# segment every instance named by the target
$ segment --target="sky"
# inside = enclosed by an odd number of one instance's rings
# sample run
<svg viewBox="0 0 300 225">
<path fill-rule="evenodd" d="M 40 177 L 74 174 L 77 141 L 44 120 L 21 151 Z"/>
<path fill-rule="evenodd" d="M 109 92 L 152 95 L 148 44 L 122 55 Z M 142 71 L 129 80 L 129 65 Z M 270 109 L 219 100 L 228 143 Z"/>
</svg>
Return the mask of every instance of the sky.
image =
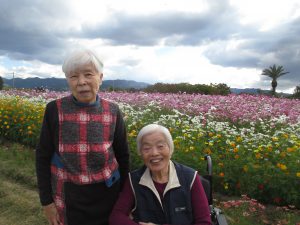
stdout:
<svg viewBox="0 0 300 225">
<path fill-rule="evenodd" d="M 18 78 L 35 77 L 46 78 L 51 77 L 64 78 L 61 66 L 67 54 L 78 48 L 87 48 L 95 50 L 100 56 L 104 64 L 104 80 L 119 79 L 133 80 L 153 84 L 158 82 L 169 83 L 213 84 L 224 83 L 233 88 L 251 88 L 270 89 L 271 78 L 261 75 L 262 70 L 275 64 L 282 65 L 287 74 L 278 79 L 277 92 L 293 93 L 296 86 L 300 84 L 300 0 L 153 0 L 149 1 L 131 0 L 0 0 L 0 76 L 7 78 L 20 77 Z"/>
</svg>

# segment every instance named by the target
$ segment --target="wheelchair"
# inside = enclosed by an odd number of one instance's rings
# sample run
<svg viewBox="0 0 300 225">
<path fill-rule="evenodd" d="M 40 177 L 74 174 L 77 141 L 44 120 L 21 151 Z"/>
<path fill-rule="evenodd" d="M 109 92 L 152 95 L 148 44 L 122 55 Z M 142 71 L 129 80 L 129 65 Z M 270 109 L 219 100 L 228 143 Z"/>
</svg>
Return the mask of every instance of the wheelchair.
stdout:
<svg viewBox="0 0 300 225">
<path fill-rule="evenodd" d="M 208 202 L 210 210 L 211 220 L 213 225 L 226 225 L 228 224 L 226 218 L 221 209 L 217 208 L 213 206 L 212 186 L 212 160 L 210 156 L 208 155 L 207 155 L 204 157 L 207 162 L 207 174 L 205 175 L 200 175 L 200 177 Z"/>
</svg>

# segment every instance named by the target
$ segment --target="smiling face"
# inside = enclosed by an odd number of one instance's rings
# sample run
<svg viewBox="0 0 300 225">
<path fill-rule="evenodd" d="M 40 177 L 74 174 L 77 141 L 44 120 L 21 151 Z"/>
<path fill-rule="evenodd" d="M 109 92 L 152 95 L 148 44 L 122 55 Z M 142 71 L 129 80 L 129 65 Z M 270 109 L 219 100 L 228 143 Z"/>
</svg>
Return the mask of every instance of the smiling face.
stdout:
<svg viewBox="0 0 300 225">
<path fill-rule="evenodd" d="M 164 173 L 164 174 L 168 173 L 168 169 L 169 163 L 171 156 L 171 152 L 166 139 L 164 135 L 160 132 L 154 132 L 143 136 L 141 143 L 141 156 L 143 160 L 145 165 L 149 168 L 153 175 L 154 173 L 159 174 Z"/>
<path fill-rule="evenodd" d="M 99 88 L 102 83 L 103 74 L 97 71 L 92 63 L 90 63 L 82 66 L 72 71 L 66 76 L 68 84 L 73 95 L 79 102 L 86 103 L 92 103 L 96 101 L 96 97 L 99 90 Z"/>
</svg>

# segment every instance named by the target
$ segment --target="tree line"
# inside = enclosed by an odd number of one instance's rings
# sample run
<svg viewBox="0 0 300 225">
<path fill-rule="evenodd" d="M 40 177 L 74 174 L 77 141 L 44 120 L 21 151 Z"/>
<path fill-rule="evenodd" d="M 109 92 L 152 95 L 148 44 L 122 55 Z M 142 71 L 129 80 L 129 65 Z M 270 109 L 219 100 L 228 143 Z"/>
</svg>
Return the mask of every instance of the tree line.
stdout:
<svg viewBox="0 0 300 225">
<path fill-rule="evenodd" d="M 227 95 L 231 93 L 230 91 L 230 87 L 225 84 L 221 83 L 222 84 L 212 84 L 208 85 L 202 84 L 195 84 L 195 85 L 187 83 L 170 84 L 166 83 L 157 83 L 149 86 L 144 89 L 145 92 L 149 92 L 170 93 L 180 93 L 178 92 L 190 94 L 195 94 L 216 95 Z"/>
<path fill-rule="evenodd" d="M 147 92 L 174 93 L 202 94 L 209 95 L 226 95 L 231 94 L 230 87 L 223 83 L 217 84 L 209 84 L 211 85 L 200 84 L 178 83 L 174 84 L 164 83 L 157 83 L 147 87 L 143 89 L 133 89 L 135 88 L 126 89 L 126 91 L 143 91 Z M 271 78 L 271 89 L 270 94 L 276 97 L 276 90 L 278 83 L 277 79 L 282 76 L 290 73 L 284 70 L 283 66 L 274 64 L 268 68 L 264 69 L 261 75 L 267 76 Z M 294 94 L 290 97 L 300 99 L 300 85 L 294 89 Z M 4 83 L 2 78 L 0 75 L 0 90 L 3 90 Z M 122 91 L 125 89 L 115 88 L 108 88 L 108 90 L 118 91 Z"/>
</svg>

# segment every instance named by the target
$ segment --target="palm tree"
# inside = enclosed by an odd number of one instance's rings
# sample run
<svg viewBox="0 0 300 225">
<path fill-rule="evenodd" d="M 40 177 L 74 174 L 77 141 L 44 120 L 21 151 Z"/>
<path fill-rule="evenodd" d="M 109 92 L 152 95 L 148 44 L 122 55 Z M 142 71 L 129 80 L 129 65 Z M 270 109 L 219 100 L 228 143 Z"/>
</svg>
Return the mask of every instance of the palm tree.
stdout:
<svg viewBox="0 0 300 225">
<path fill-rule="evenodd" d="M 300 99 L 300 85 L 299 86 L 295 86 L 297 87 L 294 89 L 293 97 L 296 98 Z"/>
<path fill-rule="evenodd" d="M 271 78 L 272 78 L 271 87 L 272 85 L 272 94 L 275 95 L 276 91 L 277 83 L 277 79 L 281 76 L 285 75 L 286 74 L 290 72 L 284 72 L 283 66 L 276 66 L 276 64 L 273 64 L 275 65 L 268 67 L 270 68 L 265 69 L 262 71 L 262 75 L 265 75 Z"/>
</svg>

